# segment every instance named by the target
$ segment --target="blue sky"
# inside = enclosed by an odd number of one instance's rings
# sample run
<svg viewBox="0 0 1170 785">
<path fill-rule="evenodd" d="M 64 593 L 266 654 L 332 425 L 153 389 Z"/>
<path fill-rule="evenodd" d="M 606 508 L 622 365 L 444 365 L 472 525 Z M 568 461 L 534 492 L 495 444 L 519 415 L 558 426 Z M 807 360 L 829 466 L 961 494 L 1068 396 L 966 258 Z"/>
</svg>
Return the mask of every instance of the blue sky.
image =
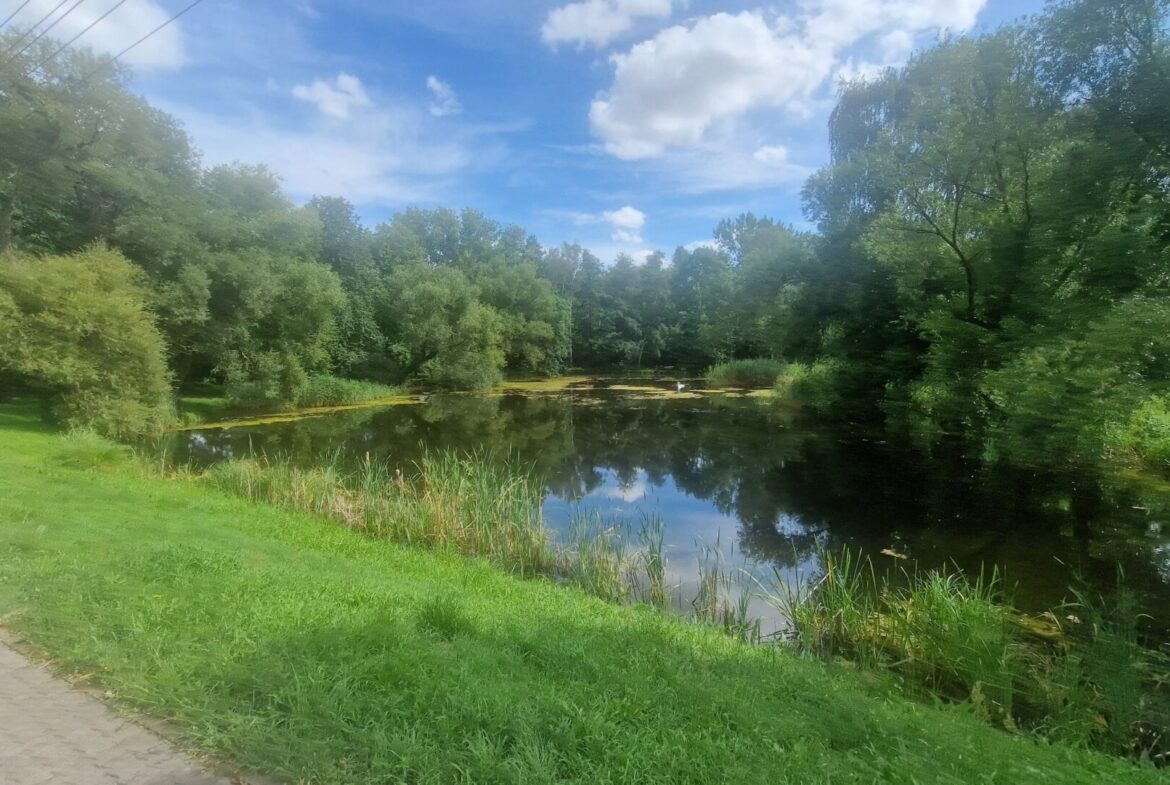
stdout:
<svg viewBox="0 0 1170 785">
<path fill-rule="evenodd" d="M 207 163 L 265 163 L 281 175 L 289 196 L 300 202 L 317 193 L 346 196 L 371 227 L 405 205 L 472 207 L 501 222 L 519 223 L 547 244 L 577 240 L 608 261 L 621 251 L 639 255 L 708 239 L 718 220 L 749 210 L 804 227 L 799 194 L 804 178 L 827 160 L 826 123 L 839 79 L 899 63 L 943 33 L 984 31 L 1042 9 L 1042 0 L 786 0 L 778 3 L 689 0 L 583 0 L 572 2 L 476 0 L 413 2 L 366 0 L 207 0 L 124 58 L 135 67 L 132 87 L 183 122 Z M 77 42 L 108 52 L 119 50 L 185 6 L 189 0 L 129 0 Z M 67 40 L 115 4 L 116 0 L 86 0 L 52 32 Z M 56 0 L 32 0 L 14 22 L 30 24 L 56 6 Z M 17 0 L 0 0 L 0 19 L 20 4 Z"/>
</svg>

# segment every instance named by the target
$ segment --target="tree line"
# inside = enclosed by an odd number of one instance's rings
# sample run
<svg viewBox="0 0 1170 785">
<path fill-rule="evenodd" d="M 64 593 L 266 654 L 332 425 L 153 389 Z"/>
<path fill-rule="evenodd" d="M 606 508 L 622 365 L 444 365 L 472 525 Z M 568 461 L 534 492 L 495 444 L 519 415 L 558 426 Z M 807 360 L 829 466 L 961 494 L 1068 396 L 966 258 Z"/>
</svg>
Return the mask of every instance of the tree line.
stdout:
<svg viewBox="0 0 1170 785">
<path fill-rule="evenodd" d="M 320 196 L 298 206 L 281 193 L 278 178 L 261 166 L 204 167 L 180 126 L 126 89 L 126 72 L 85 51 L 50 59 L 37 47 L 0 65 L 0 324 L 0 370 L 8 387 L 37 388 L 60 400 L 102 387 L 101 372 L 49 344 L 79 345 L 80 336 L 54 336 L 45 314 L 102 310 L 97 294 L 43 282 L 76 266 L 106 269 L 118 296 L 141 307 L 142 357 L 160 355 L 172 386 L 215 381 L 239 399 L 287 406 L 311 379 L 324 376 L 457 388 L 487 387 L 506 374 L 555 374 L 567 368 L 670 367 L 700 369 L 735 357 L 779 360 L 781 391 L 830 416 L 882 417 L 935 437 L 962 433 L 993 457 L 1039 455 L 1084 463 L 1110 453 L 1161 466 L 1170 462 L 1170 251 L 1170 62 L 1166 0 L 1063 0 L 1032 19 L 981 36 L 950 38 L 875 76 L 843 85 L 829 124 L 831 160 L 805 184 L 804 204 L 815 233 L 746 213 L 718 224 L 710 245 L 653 254 L 642 263 L 624 255 L 608 266 L 576 243 L 546 248 L 520 227 L 501 225 L 472 210 L 408 209 L 369 229 L 342 196 Z M 145 407 L 159 396 L 155 382 L 145 386 Z"/>
</svg>

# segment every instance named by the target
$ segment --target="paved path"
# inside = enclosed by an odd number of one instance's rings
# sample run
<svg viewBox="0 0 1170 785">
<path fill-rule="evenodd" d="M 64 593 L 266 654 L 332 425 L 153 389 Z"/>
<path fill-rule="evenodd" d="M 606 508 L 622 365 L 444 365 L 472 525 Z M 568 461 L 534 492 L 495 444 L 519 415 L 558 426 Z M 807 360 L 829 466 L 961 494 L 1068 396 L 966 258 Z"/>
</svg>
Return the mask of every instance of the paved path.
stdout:
<svg viewBox="0 0 1170 785">
<path fill-rule="evenodd" d="M 9 647 L 13 639 L 0 629 L 0 782 L 4 785 L 229 785 L 230 780 L 204 773 L 193 760 L 173 748 L 168 742 L 139 726 L 115 715 L 102 702 L 71 688 Z"/>
</svg>

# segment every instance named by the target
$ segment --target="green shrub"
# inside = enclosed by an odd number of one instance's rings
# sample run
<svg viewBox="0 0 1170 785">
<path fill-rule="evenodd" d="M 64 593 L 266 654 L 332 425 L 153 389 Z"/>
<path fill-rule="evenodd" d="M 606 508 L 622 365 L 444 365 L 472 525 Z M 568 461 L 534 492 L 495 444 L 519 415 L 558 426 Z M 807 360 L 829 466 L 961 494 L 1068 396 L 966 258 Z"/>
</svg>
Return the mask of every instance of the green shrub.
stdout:
<svg viewBox="0 0 1170 785">
<path fill-rule="evenodd" d="M 314 407 L 344 405 L 390 397 L 401 392 L 399 388 L 366 381 L 349 379 L 326 375 L 310 376 L 304 385 L 297 393 L 297 407 Z"/>
<path fill-rule="evenodd" d="M 1106 448 L 1126 462 L 1164 473 L 1170 473 L 1170 396 L 1154 396 L 1141 403 L 1123 424 L 1109 428 L 1106 439 Z"/>
<path fill-rule="evenodd" d="M 245 381 L 229 384 L 226 389 L 227 398 L 231 408 L 238 410 L 269 411 L 297 408 L 306 408 L 345 405 L 389 397 L 400 392 L 399 388 L 358 380 L 346 379 L 329 375 L 307 375 L 289 372 L 295 365 L 278 364 L 274 364 L 271 372 Z"/>
<path fill-rule="evenodd" d="M 161 430 L 171 418 L 171 393 L 164 341 L 147 306 L 148 294 L 140 284 L 140 271 L 117 252 L 97 244 L 75 255 L 38 258 L 7 256 L 0 263 L 0 386 L 20 389 L 41 398 L 47 418 L 72 428 L 88 428 L 112 438 L 132 438 Z"/>
<path fill-rule="evenodd" d="M 842 369 L 841 363 L 833 359 L 821 358 L 811 363 L 791 362 L 783 366 L 775 383 L 775 390 L 779 399 L 800 404 L 816 411 L 826 412 L 834 409 L 841 401 L 839 390 L 839 381 Z"/>
<path fill-rule="evenodd" d="M 755 388 L 769 387 L 774 385 L 785 365 L 781 361 L 763 358 L 734 360 L 719 363 L 709 369 L 706 375 L 709 382 L 720 387 Z"/>
</svg>

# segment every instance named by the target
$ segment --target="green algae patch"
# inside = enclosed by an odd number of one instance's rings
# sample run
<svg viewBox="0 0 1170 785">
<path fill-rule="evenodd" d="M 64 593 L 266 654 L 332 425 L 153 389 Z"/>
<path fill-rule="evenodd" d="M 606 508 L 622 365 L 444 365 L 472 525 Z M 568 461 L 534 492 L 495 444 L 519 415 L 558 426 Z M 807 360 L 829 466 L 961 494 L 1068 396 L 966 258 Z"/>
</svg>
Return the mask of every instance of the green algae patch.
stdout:
<svg viewBox="0 0 1170 785">
<path fill-rule="evenodd" d="M 313 407 L 257 417 L 237 418 L 217 422 L 186 424 L 172 426 L 169 430 L 174 431 L 214 430 L 256 426 L 292 422 L 325 416 L 339 412 L 369 408 L 373 408 L 424 403 L 425 399 L 416 395 L 397 395 L 358 403 L 320 407 Z"/>
<path fill-rule="evenodd" d="M 583 388 L 577 387 L 593 381 L 592 377 L 578 375 L 526 380 L 516 380 L 506 381 L 497 386 L 496 390 L 507 393 L 516 392 L 555 392 L 566 391 L 571 388 L 578 389 L 592 389 L 591 385 Z"/>
<path fill-rule="evenodd" d="M 632 400 L 688 400 L 703 399 L 702 395 L 696 392 L 686 391 L 657 390 L 651 393 L 641 393 L 628 396 Z"/>
<path fill-rule="evenodd" d="M 670 391 L 662 387 L 643 385 L 614 384 L 603 388 L 608 391 L 625 392 L 656 393 L 665 393 Z"/>
</svg>

